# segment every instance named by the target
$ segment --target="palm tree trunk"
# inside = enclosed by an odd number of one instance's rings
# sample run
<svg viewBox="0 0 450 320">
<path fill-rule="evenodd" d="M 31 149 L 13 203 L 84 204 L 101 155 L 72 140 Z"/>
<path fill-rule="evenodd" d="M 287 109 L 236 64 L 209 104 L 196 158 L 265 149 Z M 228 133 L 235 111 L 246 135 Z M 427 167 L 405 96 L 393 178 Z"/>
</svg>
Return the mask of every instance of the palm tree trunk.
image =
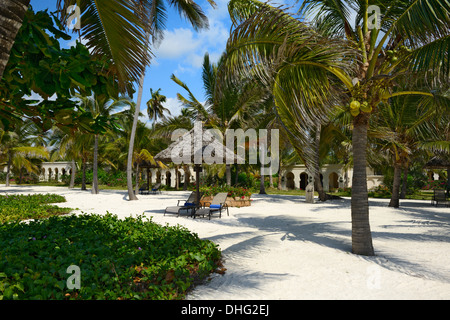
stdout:
<svg viewBox="0 0 450 320">
<path fill-rule="evenodd" d="M 261 156 L 260 161 L 261 159 L 260 177 L 260 190 L 259 194 L 266 194 L 265 187 L 265 182 L 264 184 L 265 177 L 263 173 L 264 169 L 264 163 L 265 151 L 263 147 L 261 147 L 260 153 L 261 151 Z"/>
<path fill-rule="evenodd" d="M 7 170 L 5 186 L 8 187 L 10 186 L 10 175 L 11 171 L 12 157 L 12 153 L 10 150 L 8 153 L 8 157 Z"/>
<path fill-rule="evenodd" d="M 392 194 L 389 206 L 390 207 L 398 208 L 399 206 L 399 195 L 401 180 L 401 166 L 399 163 L 395 163 L 394 166 L 394 176 Z"/>
<path fill-rule="evenodd" d="M 30 0 L 2 0 L 0 7 L 0 80 L 2 77 L 4 71 L 9 60 L 10 52 L 18 32 L 22 25 L 24 17 L 29 6 Z"/>
<path fill-rule="evenodd" d="M 367 144 L 368 115 L 362 114 L 354 119 L 353 140 L 354 166 L 352 184 L 351 210 L 352 224 L 352 251 L 354 254 L 371 256 L 374 255 L 369 219 L 368 191 L 367 188 L 367 174 L 366 170 L 367 164 L 366 158 Z"/>
<path fill-rule="evenodd" d="M 134 144 L 135 138 L 138 119 L 139 117 L 141 101 L 142 101 L 143 89 L 144 80 L 145 76 L 145 72 L 143 72 L 140 79 L 139 84 L 137 103 L 136 103 L 132 129 L 130 137 L 129 148 L 128 152 L 127 165 L 127 182 L 128 196 L 129 200 L 139 200 L 133 190 L 132 173 L 132 161 L 134 149 Z"/>
<path fill-rule="evenodd" d="M 270 188 L 273 188 L 274 186 L 273 182 L 273 178 L 272 165 L 269 168 L 269 182 Z"/>
<path fill-rule="evenodd" d="M 190 175 L 189 167 L 187 165 L 183 164 L 184 174 L 184 181 L 183 190 L 186 191 L 189 185 Z"/>
<path fill-rule="evenodd" d="M 22 184 L 23 178 L 23 168 L 22 166 L 19 170 L 19 180 L 18 184 Z"/>
<path fill-rule="evenodd" d="M 93 170 L 92 192 L 92 194 L 97 194 L 99 193 L 98 184 L 98 135 L 95 135 L 94 142 L 94 151 Z"/>
<path fill-rule="evenodd" d="M 226 164 L 226 180 L 227 186 L 231 186 L 231 166 L 230 164 Z"/>
<path fill-rule="evenodd" d="M 72 167 L 71 174 L 71 178 L 69 187 L 70 189 L 74 188 L 75 182 L 76 171 L 76 167 L 75 160 L 72 160 L 71 167 Z"/>
<path fill-rule="evenodd" d="M 447 194 L 449 197 L 450 193 L 450 168 L 447 168 Z"/>
<path fill-rule="evenodd" d="M 277 188 L 278 190 L 282 190 L 282 169 L 281 165 L 282 167 L 281 157 L 279 157 L 279 163 L 278 180 L 278 184 Z"/>
<path fill-rule="evenodd" d="M 179 173 L 178 169 L 179 169 L 178 165 L 175 165 L 175 174 L 176 182 L 175 187 L 177 191 L 179 188 Z"/>
<path fill-rule="evenodd" d="M 315 150 L 315 165 L 314 163 L 315 168 L 314 172 L 315 172 L 314 176 L 315 182 L 314 180 L 315 185 L 314 187 L 315 189 L 318 193 L 320 201 L 326 201 L 326 194 L 325 194 L 322 182 L 320 178 L 320 143 L 321 125 L 319 124 L 316 128 L 315 140 L 314 144 Z"/>
<path fill-rule="evenodd" d="M 82 183 L 81 190 L 86 190 L 86 159 L 83 159 L 82 172 Z"/>
<path fill-rule="evenodd" d="M 139 167 L 139 163 L 136 164 L 136 169 L 135 186 L 135 194 L 138 194 L 139 192 L 139 172 L 140 168 Z"/>
<path fill-rule="evenodd" d="M 403 170 L 403 179 L 401 191 L 400 195 L 400 199 L 404 199 L 406 198 L 407 186 L 408 171 L 408 166 L 406 165 Z"/>
<path fill-rule="evenodd" d="M 261 171 L 260 178 L 260 189 L 259 194 L 266 194 L 265 187 L 265 182 L 264 184 L 265 180 L 264 182 L 265 177 L 262 173 L 262 169 Z"/>
</svg>

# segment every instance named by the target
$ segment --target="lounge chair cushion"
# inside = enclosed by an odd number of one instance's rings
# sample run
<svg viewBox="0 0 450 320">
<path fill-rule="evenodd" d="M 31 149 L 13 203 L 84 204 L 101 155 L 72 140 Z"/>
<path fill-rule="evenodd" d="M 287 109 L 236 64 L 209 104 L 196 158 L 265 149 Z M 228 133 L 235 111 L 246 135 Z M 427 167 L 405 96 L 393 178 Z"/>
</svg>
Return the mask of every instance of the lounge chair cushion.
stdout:
<svg viewBox="0 0 450 320">
<path fill-rule="evenodd" d="M 184 206 L 195 206 L 195 203 L 185 202 Z"/>
<path fill-rule="evenodd" d="M 211 206 L 210 204 L 210 208 L 216 209 L 220 209 L 221 207 L 220 203 L 219 205 L 215 204 L 212 204 Z"/>
</svg>

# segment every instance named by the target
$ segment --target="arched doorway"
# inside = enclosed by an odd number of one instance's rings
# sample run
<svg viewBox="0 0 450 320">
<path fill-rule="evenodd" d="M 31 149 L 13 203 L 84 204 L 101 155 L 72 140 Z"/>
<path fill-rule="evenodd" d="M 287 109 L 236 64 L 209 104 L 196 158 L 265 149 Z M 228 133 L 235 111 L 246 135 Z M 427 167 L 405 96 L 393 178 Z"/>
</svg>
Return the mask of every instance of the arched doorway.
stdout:
<svg viewBox="0 0 450 320">
<path fill-rule="evenodd" d="M 336 172 L 332 172 L 329 176 L 329 191 L 333 191 L 338 188 L 339 188 L 338 175 Z"/>
<path fill-rule="evenodd" d="M 292 172 L 288 172 L 286 176 L 287 181 L 286 182 L 286 188 L 290 190 L 291 190 L 295 189 L 295 183 L 294 179 L 295 177 L 293 173 Z"/>
<path fill-rule="evenodd" d="M 300 174 L 300 189 L 305 190 L 307 185 L 308 185 L 308 174 L 304 172 Z"/>
<path fill-rule="evenodd" d="M 158 171 L 156 173 L 156 183 L 161 183 L 161 173 L 162 172 Z"/>
</svg>

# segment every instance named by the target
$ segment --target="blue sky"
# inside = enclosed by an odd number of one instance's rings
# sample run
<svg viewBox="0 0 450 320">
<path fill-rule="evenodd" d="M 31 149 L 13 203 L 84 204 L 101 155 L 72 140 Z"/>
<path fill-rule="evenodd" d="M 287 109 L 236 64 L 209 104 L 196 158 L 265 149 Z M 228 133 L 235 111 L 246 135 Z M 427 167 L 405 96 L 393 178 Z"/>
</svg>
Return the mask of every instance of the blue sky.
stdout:
<svg viewBox="0 0 450 320">
<path fill-rule="evenodd" d="M 168 19 L 166 23 L 166 30 L 164 39 L 158 48 L 152 49 L 156 56 L 147 70 L 144 85 L 144 94 L 140 110 L 146 115 L 146 103 L 150 98 L 150 87 L 155 91 L 161 87 L 161 93 L 167 97 L 166 107 L 170 109 L 172 114 L 178 114 L 181 108 L 176 98 L 177 91 L 185 95 L 185 91 L 169 79 L 172 73 L 188 85 L 199 101 L 204 101 L 204 94 L 201 77 L 201 65 L 204 55 L 207 51 L 213 61 L 217 61 L 225 48 L 231 24 L 227 9 L 228 0 L 215 0 L 217 8 L 213 9 L 206 0 L 200 0 L 196 2 L 201 6 L 208 17 L 210 26 L 209 30 L 195 32 L 185 20 L 179 17 L 178 13 L 170 8 L 168 10 Z M 30 0 L 35 11 L 47 9 L 51 12 L 56 9 L 56 0 Z M 145 116 L 144 120 L 149 119 Z"/>
</svg>

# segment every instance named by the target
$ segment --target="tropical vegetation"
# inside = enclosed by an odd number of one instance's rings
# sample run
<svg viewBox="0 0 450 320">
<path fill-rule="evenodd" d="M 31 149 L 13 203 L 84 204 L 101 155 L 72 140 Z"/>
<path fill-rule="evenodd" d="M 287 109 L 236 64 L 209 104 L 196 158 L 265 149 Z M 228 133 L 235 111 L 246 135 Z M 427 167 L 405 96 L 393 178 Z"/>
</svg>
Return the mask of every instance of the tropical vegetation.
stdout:
<svg viewBox="0 0 450 320">
<path fill-rule="evenodd" d="M 221 254 L 216 245 L 207 240 L 202 240 L 196 235 L 181 227 L 161 226 L 142 216 L 131 218 L 121 219 L 109 213 L 103 216 L 92 214 L 61 216 L 55 215 L 66 210 L 60 207 L 59 212 L 50 206 L 38 207 L 42 203 L 63 201 L 53 195 L 41 195 L 39 196 L 2 196 L 0 200 L 2 205 L 2 216 L 4 210 L 15 210 L 14 220 L 8 219 L 0 224 L 0 244 L 2 248 L 0 255 L 0 300 L 48 299 L 65 300 L 86 300 L 91 299 L 114 300 L 131 300 L 151 299 L 155 300 L 182 299 L 191 288 L 209 274 L 217 269 L 221 270 L 220 258 Z M 69 266 L 77 266 L 82 270 L 80 282 L 88 284 L 77 288 L 69 285 L 71 272 L 67 271 Z M 35 218 L 27 223 L 19 223 L 20 219 Z M 35 211 L 32 215 L 30 209 Z"/>
<path fill-rule="evenodd" d="M 299 154 L 311 169 L 317 168 L 312 145 L 314 130 L 326 122 L 329 114 L 336 106 L 346 110 L 352 117 L 352 146 L 353 158 L 352 204 L 352 251 L 357 254 L 374 255 L 370 229 L 366 167 L 367 163 L 368 135 L 369 123 L 390 99 L 400 96 L 418 96 L 425 104 L 434 103 L 436 107 L 448 111 L 449 104 L 447 95 L 450 64 L 448 55 L 450 20 L 450 5 L 444 1 L 342 1 L 304 0 L 298 12 L 291 12 L 256 1 L 247 1 L 244 5 L 239 1 L 230 1 L 230 11 L 234 26 L 227 45 L 226 58 L 219 78 L 225 83 L 239 81 L 242 76 L 255 77 L 272 92 L 279 117 L 289 132 L 289 138 Z M 352 11 L 356 13 L 355 20 L 350 20 Z M 374 15 L 371 10 L 381 13 Z"/>
<path fill-rule="evenodd" d="M 230 0 L 228 7 L 233 26 L 223 55 L 215 64 L 205 52 L 202 71 L 204 97 L 195 97 L 188 83 L 174 75 L 170 78 L 181 88 L 176 98 L 182 103 L 181 115 L 171 115 L 165 105 L 164 88 L 150 88 L 151 99 L 146 102 L 149 124 L 140 120 L 145 71 L 150 64 L 153 46 L 163 38 L 169 3 L 188 20 L 195 30 L 207 29 L 209 20 L 196 2 L 128 0 L 92 1 L 58 0 L 58 13 L 35 12 L 26 0 L 4 0 L 0 8 L 0 165 L 6 168 L 5 183 L 9 185 L 11 172 L 16 182 L 21 183 L 40 174 L 40 163 L 46 159 L 71 161 L 73 169 L 63 179 L 71 188 L 80 183 L 83 190 L 92 182 L 92 193 L 99 193 L 99 183 L 127 188 L 129 200 L 136 200 L 142 181 L 141 168 L 149 165 L 183 167 L 186 175 L 182 184 L 176 175 L 176 189 L 192 188 L 186 165 L 164 164 L 155 161 L 154 156 L 169 145 L 174 129 L 192 129 L 196 121 L 203 121 L 206 128 L 217 128 L 224 134 L 227 129 L 280 129 L 280 165 L 304 163 L 315 178 L 315 188 L 323 202 L 328 200 L 320 181 L 320 167 L 327 163 L 340 163 L 354 170 L 352 186 L 339 191 L 351 197 L 352 250 L 355 254 L 374 255 L 369 217 L 369 195 L 391 197 L 390 206 L 397 208 L 401 205 L 400 199 L 423 188 L 437 188 L 423 173 L 423 167 L 434 155 L 448 159 L 450 152 L 450 80 L 450 3 L 440 0 L 357 1 L 351 0 L 305 0 L 292 7 L 277 7 L 255 0 Z M 207 261 L 196 253 L 163 263 L 160 270 L 148 272 L 145 263 L 154 258 L 151 253 L 138 253 L 144 264 L 134 260 L 120 262 L 109 261 L 100 268 L 122 268 L 127 275 L 124 279 L 109 272 L 104 280 L 125 292 L 113 295 L 111 287 L 69 294 L 69 298 L 133 298 L 139 292 L 139 297 L 182 297 L 191 283 L 190 270 L 210 270 L 210 261 L 217 259 L 217 253 L 207 244 L 212 260 Z M 261 173 L 262 164 L 206 165 L 204 181 L 213 187 L 203 190 L 208 193 L 223 190 L 241 196 L 252 192 L 281 189 L 282 171 L 266 177 Z M 79 223 L 104 228 L 109 224 L 133 233 L 131 223 L 145 227 L 137 233 L 152 237 L 151 233 L 164 234 L 164 230 L 138 219 L 121 224 L 112 215 L 105 218 L 86 216 L 69 220 L 77 228 Z M 33 297 L 48 297 L 48 292 L 34 292 L 32 281 L 1 275 L 3 297 L 20 297 L 28 285 Z M 70 14 L 67 8 L 77 4 L 85 22 L 78 31 L 79 41 L 69 49 L 61 48 L 60 41 L 70 39 L 65 26 Z M 385 174 L 384 185 L 374 190 L 367 190 L 367 165 Z M 62 228 L 62 217 L 31 223 L 29 228 Z M 141 285 L 123 286 L 131 282 L 169 285 L 154 296 L 147 290 L 140 291 Z M 441 170 L 439 186 L 450 188 L 450 171 Z M 118 235 L 111 233 L 106 251 L 117 249 L 113 244 Z M 183 279 L 164 284 L 165 277 L 172 278 L 172 270 Z M 0 228 L 10 228 L 20 234 L 23 226 L 2 224 Z M 135 242 L 127 244 L 126 253 L 137 247 L 144 248 Z M 189 238 L 183 230 L 171 230 L 179 236 Z M 32 270 L 27 276 L 43 282 Z M 55 243 L 40 243 L 46 251 Z M 17 246 L 26 246 L 24 240 L 18 239 Z M 34 92 L 40 99 L 27 99 Z M 63 289 L 56 298 L 66 297 Z"/>
</svg>

